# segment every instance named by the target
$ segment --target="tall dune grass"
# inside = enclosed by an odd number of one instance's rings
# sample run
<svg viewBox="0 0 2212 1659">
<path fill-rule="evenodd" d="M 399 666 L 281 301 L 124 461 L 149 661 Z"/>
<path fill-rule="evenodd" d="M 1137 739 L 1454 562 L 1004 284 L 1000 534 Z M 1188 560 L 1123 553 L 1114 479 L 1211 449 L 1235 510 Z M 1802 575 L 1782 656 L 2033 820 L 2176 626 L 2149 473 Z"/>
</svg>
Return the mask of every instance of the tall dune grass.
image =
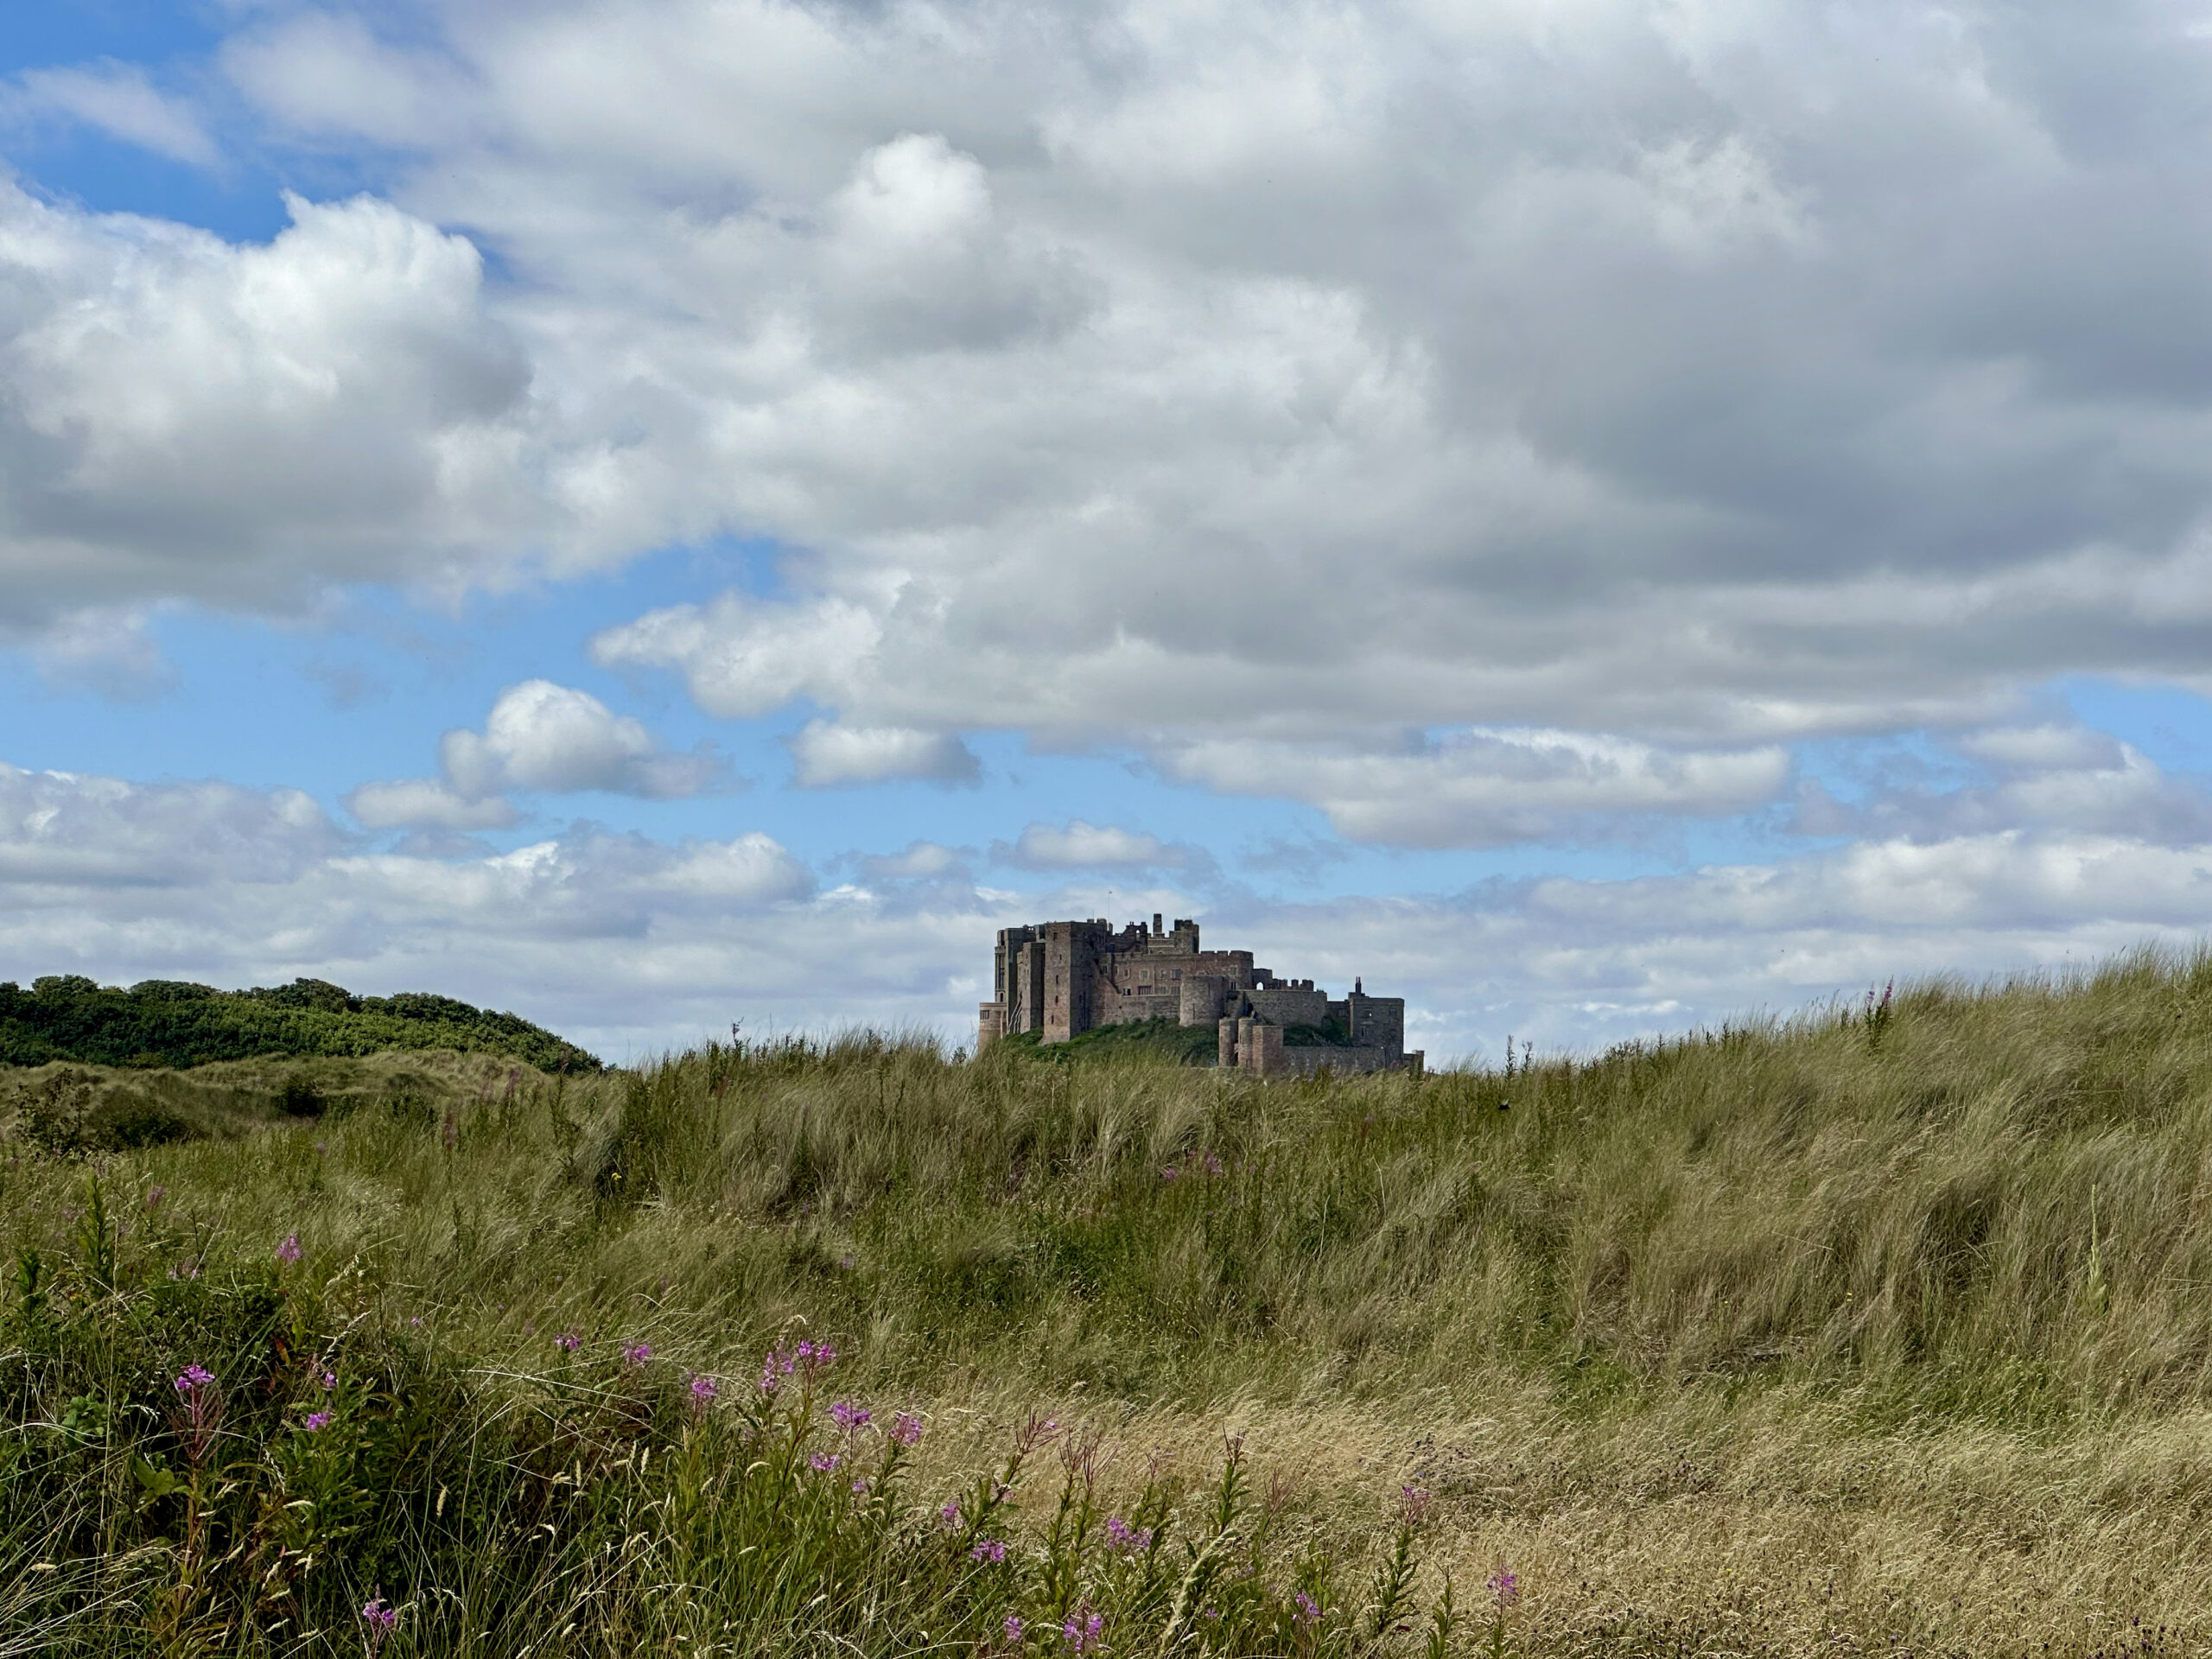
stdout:
<svg viewBox="0 0 2212 1659">
<path fill-rule="evenodd" d="M 303 1352 L 359 1356 L 361 1423 L 421 1419 L 423 1446 L 395 1459 L 355 1530 L 320 1547 L 328 1607 L 380 1585 L 429 1651 L 630 1651 L 640 1642 L 903 1650 L 1000 1642 L 926 1518 L 1040 1412 L 1089 1448 L 1085 1491 L 1119 1514 L 1154 1503 L 1180 1548 L 1228 1532 L 1268 1600 L 1235 1638 L 1252 1651 L 1422 1644 L 1433 1632 L 1394 1613 L 1368 1628 L 1409 1492 L 1427 1493 L 1407 1596 L 1431 1606 L 1448 1568 L 1465 1619 L 1445 1645 L 1562 1653 L 2198 1651 L 2212 1638 L 2212 959 L 2137 957 L 2071 980 L 1909 986 L 1885 1007 L 1844 1007 L 1521 1071 L 1256 1084 L 1239 1075 L 1141 1064 L 1043 1067 L 1011 1055 L 957 1065 L 919 1037 L 717 1046 L 583 1083 L 543 1077 L 424 1121 L 368 1101 L 341 1116 L 110 1157 L 98 1176 L 111 1243 L 86 1232 L 89 1166 L 16 1148 L 0 1179 L 10 1255 L 45 1275 L 28 1295 L 19 1264 L 0 1375 L 16 1414 L 0 1582 L 84 1651 L 134 1651 L 189 1554 L 175 1495 L 148 1500 L 138 1463 L 180 1470 L 170 1381 L 188 1362 L 257 1382 L 265 1441 L 303 1403 Z M 929 1421 L 884 1533 L 832 1539 L 931 1587 L 913 1618 L 853 1623 L 865 1592 L 823 1588 L 840 1617 L 746 1622 L 730 1567 L 671 1566 L 674 1464 L 724 1426 L 723 1481 L 753 1457 L 728 1408 L 774 1344 L 834 1341 L 839 1389 Z M 598 1543 L 645 1537 L 654 1564 L 627 1577 L 528 1541 L 519 1510 L 587 1397 L 642 1416 L 594 1479 Z M 1007 1534 L 1032 1610 L 1108 1603 L 1106 1554 L 1054 1568 L 1052 1497 L 1011 1499 Z M 352 1651 L 359 1623 L 257 1636 L 238 1611 L 198 1651 Z M 1114 1652 L 1210 1640 L 1158 1605 L 1114 1601 Z M 534 1624 L 514 1598 L 560 1573 L 623 1618 Z M 1253 1520 L 1206 1529 L 1225 1433 L 1243 1433 Z M 491 1548 L 464 1572 L 429 1506 L 465 1488 Z M 683 1626 L 639 1620 L 680 1582 L 697 1615 Z M 1026 1650 L 1068 1652 L 1082 1640 L 1030 1618 Z M 681 1389 L 696 1375 L 731 1385 L 696 1421 Z M 508 1609 L 488 1624 L 440 1599 L 473 1595 Z M 1484 1585 L 1509 1570 L 1519 1603 L 1488 1606 Z M 1332 1611 L 1301 1625 L 1300 1583 Z"/>
</svg>

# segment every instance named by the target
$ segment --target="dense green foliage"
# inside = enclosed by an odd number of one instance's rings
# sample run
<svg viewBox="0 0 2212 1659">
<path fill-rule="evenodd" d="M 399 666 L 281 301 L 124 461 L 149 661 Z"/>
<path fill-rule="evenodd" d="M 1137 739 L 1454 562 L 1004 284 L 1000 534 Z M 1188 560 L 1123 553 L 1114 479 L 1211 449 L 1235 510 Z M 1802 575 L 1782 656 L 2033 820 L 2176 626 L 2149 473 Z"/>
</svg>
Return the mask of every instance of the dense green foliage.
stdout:
<svg viewBox="0 0 2212 1659">
<path fill-rule="evenodd" d="M 483 1010 L 450 998 L 424 993 L 365 998 L 324 982 L 300 978 L 289 986 L 227 992 L 183 982 L 147 981 L 128 988 L 105 988 L 79 975 L 38 978 L 27 992 L 14 982 L 0 982 L 0 1064 L 29 1067 L 59 1060 L 111 1066 L 187 1067 L 264 1055 L 358 1056 L 393 1050 L 448 1049 L 508 1054 L 543 1071 L 579 1073 L 600 1070 L 598 1058 L 516 1015 Z"/>
<path fill-rule="evenodd" d="M 0 1166 L 0 1235 L 15 1272 L 1 1314 L 0 1614 L 60 1653 L 359 1651 L 372 1593 L 401 1610 L 387 1652 L 1075 1653 L 1063 1624 L 1084 1607 L 1103 1618 L 1103 1654 L 1418 1648 L 1447 1565 L 1474 1618 L 1442 1648 L 1554 1655 L 2196 1652 L 2212 1625 L 2212 963 L 2140 960 L 2067 987 L 1911 988 L 1891 1004 L 1516 1071 L 1281 1083 L 1163 1064 L 1042 1065 L 1007 1047 L 964 1065 L 912 1041 L 709 1048 L 635 1073 L 538 1079 L 433 1114 L 365 1088 L 319 1119 L 88 1160 L 18 1141 Z M 972 1521 L 1033 1408 L 1059 1418 L 1045 1491 L 1017 1479 L 989 1521 L 1003 1563 L 938 1517 L 949 1500 Z M 803 1332 L 842 1351 L 804 1417 L 763 1414 L 761 1357 Z M 197 1363 L 214 1380 L 225 1427 L 200 1449 L 177 1378 Z M 1219 1433 L 1248 1430 L 1253 1493 L 1222 1501 Z M 1156 1573 L 1114 1543 L 1105 1516 L 1163 1540 Z M 1486 1602 L 1481 1585 L 1510 1561 L 1529 1590 L 1517 1608 Z M 910 1463 L 887 1466 L 898 1410 L 926 1421 Z M 829 1389 L 874 1417 L 849 1435 L 823 1422 Z M 1433 1495 L 1415 1528 L 1393 1523 L 1402 1485 Z"/>
</svg>

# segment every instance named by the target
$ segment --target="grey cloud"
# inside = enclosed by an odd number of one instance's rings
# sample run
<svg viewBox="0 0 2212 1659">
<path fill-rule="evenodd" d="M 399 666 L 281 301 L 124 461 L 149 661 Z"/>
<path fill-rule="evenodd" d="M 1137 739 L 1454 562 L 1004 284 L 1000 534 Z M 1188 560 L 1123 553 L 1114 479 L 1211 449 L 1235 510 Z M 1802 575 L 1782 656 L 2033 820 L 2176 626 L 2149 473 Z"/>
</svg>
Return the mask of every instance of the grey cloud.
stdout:
<svg viewBox="0 0 2212 1659">
<path fill-rule="evenodd" d="M 992 856 L 1000 862 L 1032 870 L 1086 869 L 1173 869 L 1196 862 L 1191 849 L 1165 843 L 1149 833 L 1074 819 L 1061 826 L 1034 822 L 1026 826 L 1014 844 L 995 843 Z"/>
<path fill-rule="evenodd" d="M 1459 732 L 1395 753 L 1317 750 L 1312 746 L 1220 739 L 1168 750 L 1161 761 L 1169 776 L 1231 792 L 1293 798 L 1322 807 L 1338 832 L 1350 839 L 1427 847 L 1474 847 L 1556 837 L 1621 817 L 1669 815 L 1713 817 L 1732 816 L 1764 803 L 1777 791 L 1789 772 L 1788 756 L 1778 748 L 1718 753 L 1673 753 L 1636 743 L 1560 732 Z"/>
<path fill-rule="evenodd" d="M 972 785 L 981 779 L 980 762 L 957 736 L 895 727 L 862 727 L 816 719 L 809 722 L 788 741 L 794 760 L 794 782 L 801 788 L 816 789 L 896 781 L 924 781 L 944 786 Z"/>
<path fill-rule="evenodd" d="M 1802 833 L 1928 843 L 2018 830 L 2121 836 L 2164 847 L 2191 847 L 2212 839 L 2212 792 L 2204 779 L 2170 774 L 2132 746 L 2075 724 L 2050 723 L 2038 726 L 1998 728 L 1965 734 L 1955 745 L 1973 776 L 1876 776 L 1855 798 L 1841 799 L 1817 782 L 1799 789 L 1792 827 Z"/>
</svg>

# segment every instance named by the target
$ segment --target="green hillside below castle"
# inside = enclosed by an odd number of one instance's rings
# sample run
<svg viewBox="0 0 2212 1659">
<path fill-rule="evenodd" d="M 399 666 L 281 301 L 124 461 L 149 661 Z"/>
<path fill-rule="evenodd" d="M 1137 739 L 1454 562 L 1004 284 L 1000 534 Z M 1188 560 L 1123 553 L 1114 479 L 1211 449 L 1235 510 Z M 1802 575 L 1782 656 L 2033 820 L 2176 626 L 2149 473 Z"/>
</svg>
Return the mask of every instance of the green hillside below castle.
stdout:
<svg viewBox="0 0 2212 1659">
<path fill-rule="evenodd" d="M 359 996 L 327 982 L 302 978 L 286 986 L 230 992 L 190 982 L 152 980 L 125 988 L 103 986 L 79 975 L 39 977 L 27 991 L 14 982 L 0 982 L 0 1064 L 33 1067 L 57 1061 L 121 1067 L 188 1067 L 265 1056 L 346 1057 L 392 1051 L 441 1049 L 507 1055 L 546 1072 L 587 1073 L 602 1069 L 598 1058 L 515 1014 L 484 1010 L 449 997 L 416 992 L 382 997 Z"/>
</svg>

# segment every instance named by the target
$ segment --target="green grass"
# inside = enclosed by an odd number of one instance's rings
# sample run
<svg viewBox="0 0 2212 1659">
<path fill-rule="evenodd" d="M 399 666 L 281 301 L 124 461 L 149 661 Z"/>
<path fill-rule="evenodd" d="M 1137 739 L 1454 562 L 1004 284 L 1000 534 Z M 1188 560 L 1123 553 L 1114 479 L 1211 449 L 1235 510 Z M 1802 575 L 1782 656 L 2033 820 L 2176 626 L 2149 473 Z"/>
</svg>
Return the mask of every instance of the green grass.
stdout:
<svg viewBox="0 0 2212 1659">
<path fill-rule="evenodd" d="M 1005 1056 L 1062 1065 L 1147 1062 L 1190 1066 L 1211 1066 L 1216 1065 L 1219 1041 L 1215 1027 L 1184 1027 L 1176 1020 L 1162 1017 L 1096 1027 L 1061 1043 L 1045 1044 L 1040 1032 L 1015 1033 L 1000 1039 L 997 1046 Z"/>
<path fill-rule="evenodd" d="M 1476 1618 L 1446 1647 L 1550 1654 L 2197 1652 L 2212 1640 L 2212 961 L 2139 958 L 2070 984 L 1910 988 L 1880 1020 L 1827 1013 L 1519 1071 L 1277 1083 L 1173 1064 L 1036 1065 L 1012 1046 L 960 1065 L 918 1041 L 710 1048 L 633 1074 L 543 1078 L 429 1114 L 365 1084 L 317 1120 L 86 1158 L 12 1142 L 0 1185 L 15 1280 L 0 1344 L 13 1435 L 0 1466 L 0 1613 L 56 1651 L 353 1652 L 371 1591 L 403 1608 L 391 1652 L 978 1651 L 1015 1611 L 1030 1653 L 1068 1652 L 1058 1621 L 1085 1603 L 1108 1620 L 1108 1651 L 1415 1649 L 1446 1570 Z M 977 1563 L 935 1514 L 1009 1451 L 1033 1409 L 1062 1423 L 992 1520 L 1010 1560 Z M 828 1391 L 928 1425 L 881 1491 L 857 1497 L 796 1454 L 887 1455 L 874 1425 L 847 1447 L 818 1418 Z M 842 1351 L 804 1423 L 746 1416 L 764 1353 L 807 1334 Z M 171 1378 L 194 1363 L 218 1376 L 233 1436 L 197 1500 Z M 1248 1599 L 1205 1626 L 1174 1622 L 1175 1589 L 1201 1556 Z M 1164 1562 L 1144 1578 L 1098 1532 L 1147 1504 Z M 338 1377 L 340 1440 L 303 1433 L 326 1363 Z M 1504 1563 L 1526 1592 L 1498 1625 L 1482 1584 Z M 1241 1434 L 1243 1496 L 1221 1500 L 1224 1434 Z M 721 1379 L 716 1408 L 695 1420 L 685 1389 L 695 1374 Z M 1410 1532 L 1393 1520 L 1404 1486 L 1433 1495 Z M 1310 1628 L 1294 1615 L 1301 1587 L 1331 1609 Z M 1072 1542 L 1059 1493 L 1092 1518 Z"/>
</svg>

